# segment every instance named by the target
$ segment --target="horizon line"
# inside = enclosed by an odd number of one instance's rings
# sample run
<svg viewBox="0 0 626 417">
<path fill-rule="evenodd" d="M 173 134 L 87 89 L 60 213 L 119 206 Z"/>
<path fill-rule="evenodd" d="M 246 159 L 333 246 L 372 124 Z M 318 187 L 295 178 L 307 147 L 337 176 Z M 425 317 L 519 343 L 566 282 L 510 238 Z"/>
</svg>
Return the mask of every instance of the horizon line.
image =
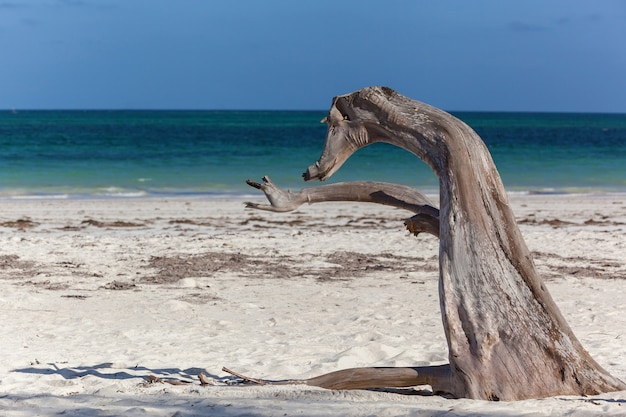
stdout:
<svg viewBox="0 0 626 417">
<path fill-rule="evenodd" d="M 324 113 L 329 111 L 326 109 L 241 109 L 229 108 L 225 109 L 209 108 L 6 108 L 0 109 L 0 113 L 7 113 L 18 114 L 21 112 L 52 112 L 56 111 L 91 112 L 147 112 L 151 111 L 158 112 L 238 112 L 316 112 Z M 549 110 L 451 110 L 441 109 L 451 114 L 460 113 L 506 113 L 539 114 L 593 114 L 616 115 L 626 115 L 626 112 L 614 111 L 581 111 Z"/>
</svg>

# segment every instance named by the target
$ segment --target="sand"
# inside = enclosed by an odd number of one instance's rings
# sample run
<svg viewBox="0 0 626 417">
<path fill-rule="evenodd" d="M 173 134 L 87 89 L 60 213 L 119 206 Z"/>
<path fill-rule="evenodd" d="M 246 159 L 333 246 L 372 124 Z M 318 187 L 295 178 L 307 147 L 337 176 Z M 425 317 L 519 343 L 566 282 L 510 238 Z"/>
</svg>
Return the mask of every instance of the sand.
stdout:
<svg viewBox="0 0 626 417">
<path fill-rule="evenodd" d="M 440 318 L 437 289 L 437 240 L 430 236 L 411 237 L 401 225 L 408 212 L 372 204 L 338 203 L 304 206 L 296 212 L 276 214 L 244 209 L 241 199 L 193 198 L 72 200 L 0 199 L 0 353 L 0 415 L 145 416 L 241 415 L 286 416 L 411 416 L 626 415 L 626 391 L 590 397 L 561 397 L 514 402 L 491 402 L 367 390 L 333 391 L 301 386 L 233 386 L 223 366 L 251 376 L 274 379 L 302 378 L 353 366 L 411 366 L 447 363 L 447 349 Z M 588 195 L 511 195 L 511 203 L 538 268 L 552 294 L 577 336 L 598 362 L 617 377 L 626 381 L 626 194 Z M 198 374 L 203 373 L 216 385 L 200 386 Z M 261 194 L 247 198 L 263 203 Z"/>
</svg>

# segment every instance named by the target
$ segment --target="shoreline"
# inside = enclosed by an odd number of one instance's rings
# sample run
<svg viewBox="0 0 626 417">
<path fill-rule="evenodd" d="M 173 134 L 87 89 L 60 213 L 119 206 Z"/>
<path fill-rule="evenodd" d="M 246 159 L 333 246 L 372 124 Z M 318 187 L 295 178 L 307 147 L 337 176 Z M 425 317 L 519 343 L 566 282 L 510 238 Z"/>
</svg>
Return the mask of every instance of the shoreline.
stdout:
<svg viewBox="0 0 626 417">
<path fill-rule="evenodd" d="M 236 191 L 208 191 L 158 192 L 136 191 L 124 191 L 108 193 L 23 193 L 19 194 L 7 192 L 0 192 L 0 201 L 18 201 L 59 200 L 79 201 L 84 200 L 105 200 L 128 201 L 147 199 L 192 199 L 223 200 L 241 200 L 264 196 L 260 190 L 256 192 L 251 188 L 243 188 Z M 579 189 L 570 187 L 561 189 L 556 188 L 536 189 L 507 189 L 508 197 L 523 196 L 595 196 L 617 196 L 626 195 L 626 189 L 586 188 Z M 298 187 L 281 187 L 282 189 L 297 191 L 301 189 L 330 184 L 325 183 L 304 183 Z M 414 188 L 418 191 L 429 196 L 438 196 L 438 190 L 430 188 Z"/>
<path fill-rule="evenodd" d="M 7 416 L 68 414 L 83 416 L 98 414 L 170 416 L 178 411 L 182 415 L 311 415 L 316 416 L 399 415 L 428 416 L 440 414 L 464 416 L 495 415 L 626 415 L 626 391 L 589 397 L 559 397 L 510 403 L 499 403 L 372 391 L 329 391 L 299 386 L 228 386 L 232 378 L 220 370 L 222 366 L 256 377 L 275 379 L 303 378 L 348 367 L 437 365 L 447 362 L 447 348 L 438 305 L 438 240 L 431 236 L 410 236 L 401 223 L 410 212 L 375 204 L 333 203 L 306 205 L 291 213 L 273 213 L 243 208 L 244 200 L 266 202 L 262 192 L 235 199 L 183 198 L 0 200 L 0 309 L 3 314 L 0 347 L 5 354 L 0 359 L 0 413 Z M 541 276 L 572 329 L 592 356 L 614 376 L 626 381 L 626 303 L 622 294 L 626 280 L 626 195 L 508 195 L 517 220 Z M 217 385 L 200 386 L 197 374 L 204 373 Z M 183 385 L 170 385 L 167 381 L 185 381 Z"/>
</svg>

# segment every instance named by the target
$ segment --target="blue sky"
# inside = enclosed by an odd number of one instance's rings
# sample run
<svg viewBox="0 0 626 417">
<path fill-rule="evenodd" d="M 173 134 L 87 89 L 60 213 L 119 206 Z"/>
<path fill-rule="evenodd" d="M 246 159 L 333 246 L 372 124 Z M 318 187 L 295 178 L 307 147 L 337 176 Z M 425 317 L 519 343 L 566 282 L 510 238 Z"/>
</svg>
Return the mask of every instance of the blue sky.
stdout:
<svg viewBox="0 0 626 417">
<path fill-rule="evenodd" d="M 557 111 L 626 113 L 626 2 L 621 0 L 471 0 L 387 0 L 383 1 L 349 0 L 0 0 L 0 109 L 328 109 L 332 97 L 370 85 L 386 85 L 406 95 L 448 110 L 493 111 Z"/>
</svg>

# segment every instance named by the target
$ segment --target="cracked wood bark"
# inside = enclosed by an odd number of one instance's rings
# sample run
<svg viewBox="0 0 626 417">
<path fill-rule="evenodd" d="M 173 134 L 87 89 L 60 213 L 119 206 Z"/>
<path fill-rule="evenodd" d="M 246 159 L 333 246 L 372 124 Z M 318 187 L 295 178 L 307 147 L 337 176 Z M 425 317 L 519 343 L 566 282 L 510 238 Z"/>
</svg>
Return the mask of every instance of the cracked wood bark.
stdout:
<svg viewBox="0 0 626 417">
<path fill-rule="evenodd" d="M 263 183 L 247 180 L 247 184 L 264 192 L 270 204 L 262 204 L 250 202 L 246 202 L 246 207 L 275 212 L 284 212 L 293 211 L 305 203 L 309 204 L 334 201 L 351 201 L 376 203 L 408 210 L 416 214 L 404 222 L 408 230 L 415 235 L 423 232 L 438 236 L 439 232 L 439 211 L 429 199 L 417 190 L 407 186 L 381 182 L 358 181 L 338 183 L 317 187 L 305 188 L 295 192 L 281 190 L 265 175 L 262 179 Z"/>
<path fill-rule="evenodd" d="M 515 220 L 499 175 L 484 143 L 469 126 L 444 111 L 406 97 L 386 87 L 369 87 L 344 96 L 335 97 L 327 118 L 328 132 L 321 158 L 303 174 L 305 180 L 324 180 L 331 176 L 354 151 L 376 142 L 386 142 L 402 147 L 426 162 L 438 176 L 440 184 L 440 211 L 439 215 L 440 257 L 439 295 L 443 323 L 449 350 L 449 374 L 435 381 L 438 389 L 459 397 L 493 400 L 515 400 L 560 395 L 586 395 L 626 389 L 624 382 L 613 377 L 594 361 L 575 336 L 537 274 L 532 260 Z"/>
</svg>

